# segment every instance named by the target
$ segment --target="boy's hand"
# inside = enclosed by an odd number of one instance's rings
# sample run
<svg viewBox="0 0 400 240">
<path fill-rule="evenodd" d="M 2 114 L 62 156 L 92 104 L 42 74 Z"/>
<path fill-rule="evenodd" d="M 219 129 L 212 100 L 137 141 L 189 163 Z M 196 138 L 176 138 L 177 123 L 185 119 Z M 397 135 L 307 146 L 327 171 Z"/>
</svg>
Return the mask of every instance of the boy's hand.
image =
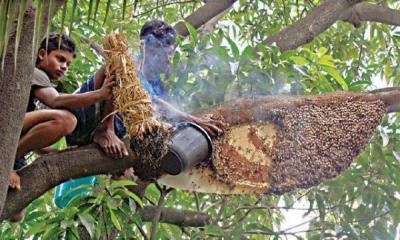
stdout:
<svg viewBox="0 0 400 240">
<path fill-rule="evenodd" d="M 104 100 L 108 100 L 112 99 L 113 95 L 112 90 L 116 83 L 115 75 L 114 75 L 110 77 L 106 77 L 100 90 L 102 96 Z"/>
<path fill-rule="evenodd" d="M 21 181 L 19 176 L 14 169 L 13 171 L 12 169 L 10 176 L 9 182 L 9 186 L 12 188 L 17 188 L 15 189 L 20 190 L 21 188 L 20 183 L 21 185 Z"/>
</svg>

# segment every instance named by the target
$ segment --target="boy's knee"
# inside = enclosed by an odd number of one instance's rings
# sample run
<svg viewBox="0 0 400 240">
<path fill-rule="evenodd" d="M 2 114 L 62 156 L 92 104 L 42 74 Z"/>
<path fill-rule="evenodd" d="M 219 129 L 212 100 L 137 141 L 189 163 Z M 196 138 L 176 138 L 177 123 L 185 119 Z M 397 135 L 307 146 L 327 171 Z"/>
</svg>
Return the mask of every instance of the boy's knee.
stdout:
<svg viewBox="0 0 400 240">
<path fill-rule="evenodd" d="M 74 130 L 77 124 L 77 120 L 75 116 L 70 112 L 65 110 L 60 110 L 58 114 L 57 113 L 56 121 L 59 122 L 59 123 L 62 128 L 63 135 L 67 135 L 72 133 Z"/>
</svg>

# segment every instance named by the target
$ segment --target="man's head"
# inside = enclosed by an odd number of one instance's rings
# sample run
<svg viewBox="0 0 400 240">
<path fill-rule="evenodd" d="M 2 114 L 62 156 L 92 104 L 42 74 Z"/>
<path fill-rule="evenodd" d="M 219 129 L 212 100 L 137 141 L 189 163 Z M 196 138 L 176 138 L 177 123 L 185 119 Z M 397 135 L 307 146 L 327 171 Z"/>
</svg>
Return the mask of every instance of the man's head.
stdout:
<svg viewBox="0 0 400 240">
<path fill-rule="evenodd" d="M 76 48 L 75 44 L 72 39 L 67 36 L 63 34 L 55 33 L 50 33 L 47 38 L 43 39 L 40 45 L 36 61 L 36 66 L 44 71 L 48 74 L 49 78 L 54 80 L 58 79 L 62 77 L 67 73 L 69 65 L 76 56 Z"/>
<path fill-rule="evenodd" d="M 148 22 L 144 24 L 140 32 L 140 39 L 144 42 L 145 50 L 145 59 L 144 72 L 146 77 L 150 81 L 158 80 L 161 73 L 168 75 L 170 72 L 170 65 L 173 53 L 175 48 L 176 34 L 175 30 L 167 23 L 163 21 L 158 20 L 154 20 Z"/>
</svg>

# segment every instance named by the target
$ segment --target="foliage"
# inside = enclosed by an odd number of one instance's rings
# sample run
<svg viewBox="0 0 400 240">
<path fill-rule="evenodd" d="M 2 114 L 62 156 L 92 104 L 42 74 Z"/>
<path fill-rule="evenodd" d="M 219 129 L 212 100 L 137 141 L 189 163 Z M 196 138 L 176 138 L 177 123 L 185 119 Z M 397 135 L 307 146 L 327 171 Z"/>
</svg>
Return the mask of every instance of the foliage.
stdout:
<svg viewBox="0 0 400 240">
<path fill-rule="evenodd" d="M 217 30 L 210 35 L 197 32 L 189 26 L 190 38 L 180 39 L 173 60 L 173 71 L 170 77 L 163 80 L 168 89 L 169 101 L 190 112 L 239 97 L 250 97 L 256 95 L 289 94 L 315 94 L 340 90 L 363 91 L 384 85 L 399 86 L 400 82 L 398 65 L 400 33 L 398 29 L 387 25 L 368 23 L 357 29 L 347 23 L 338 22 L 310 43 L 298 49 L 282 53 L 274 46 L 264 46 L 260 44 L 262 40 L 305 16 L 322 1 L 288 0 L 284 1 L 255 0 L 238 2 L 230 13 L 220 20 Z M 400 170 L 400 114 L 391 114 L 386 117 L 375 138 L 345 174 L 311 189 L 286 194 L 282 196 L 228 196 L 190 193 L 174 190 L 166 196 L 165 206 L 209 213 L 213 222 L 203 228 L 183 228 L 166 224 L 158 224 L 157 239 L 202 239 L 215 238 L 252 239 L 283 239 L 288 236 L 300 239 L 395 239 L 400 219 Z M 131 206 L 123 198 L 125 194 L 131 197 L 124 187 L 114 187 L 105 179 L 89 197 L 76 202 L 68 208 L 58 209 L 52 204 L 52 191 L 32 203 L 26 210 L 27 216 L 19 226 L 3 222 L 0 227 L 2 239 L 44 238 L 57 235 L 74 240 L 79 230 L 77 225 L 82 224 L 94 238 L 111 234 L 116 228 L 119 239 L 143 238 L 143 233 L 150 235 L 151 224 L 142 222 Z M 102 62 L 101 57 L 91 50 L 86 39 L 100 43 L 104 35 L 115 29 L 121 29 L 131 36 L 131 45 L 136 51 L 138 30 L 146 20 L 158 18 L 174 23 L 201 5 L 200 1 L 185 1 L 175 4 L 171 1 L 128 1 L 124 12 L 122 1 L 112 1 L 107 9 L 105 2 L 96 7 L 98 1 L 68 1 L 65 18 L 60 10 L 51 25 L 51 30 L 70 33 L 80 48 L 77 60 L 71 65 L 69 75 L 58 83 L 59 90 L 70 93 L 95 72 Z M 146 190 L 144 205 L 155 205 L 161 196 L 159 190 L 154 184 Z M 305 220 L 296 227 L 287 226 L 287 216 L 303 214 Z M 381 1 L 398 10 L 400 5 L 396 0 Z M 3 21 L 0 30 L 5 30 Z"/>
</svg>

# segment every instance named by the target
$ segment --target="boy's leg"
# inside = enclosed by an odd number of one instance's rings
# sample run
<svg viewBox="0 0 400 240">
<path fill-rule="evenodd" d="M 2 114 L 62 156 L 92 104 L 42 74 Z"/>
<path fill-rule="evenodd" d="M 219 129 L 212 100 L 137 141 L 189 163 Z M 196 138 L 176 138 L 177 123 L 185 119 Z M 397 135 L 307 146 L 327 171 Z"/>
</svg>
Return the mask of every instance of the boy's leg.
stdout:
<svg viewBox="0 0 400 240">
<path fill-rule="evenodd" d="M 17 149 L 16 159 L 19 159 L 29 152 L 34 150 L 38 150 L 44 147 L 46 147 L 54 143 L 67 134 L 73 131 L 76 125 L 76 119 L 70 112 L 63 110 L 41 110 L 30 112 L 25 114 L 22 132 Z M 14 170 L 13 170 L 10 176 L 10 181 L 9 183 L 12 188 L 20 189 L 20 179 Z"/>
<path fill-rule="evenodd" d="M 56 142 L 64 136 L 71 133 L 74 129 L 76 125 L 76 119 L 74 115 L 68 111 L 64 110 L 40 110 L 31 112 L 25 114 L 24 123 L 22 132 L 22 136 L 19 142 L 17 150 L 16 158 L 19 159 L 27 153 L 34 150 L 38 150 L 51 145 Z"/>
<path fill-rule="evenodd" d="M 97 130 L 93 136 L 93 142 L 97 143 L 103 150 L 108 156 L 116 157 L 120 157 L 127 156 L 128 152 L 126 148 L 124 143 L 119 139 L 115 132 L 114 127 L 114 115 L 112 115 L 103 120 Z M 98 70 L 95 76 L 94 85 L 95 90 L 100 89 L 104 83 L 105 75 L 104 70 L 104 66 Z M 114 111 L 113 104 L 112 100 L 105 101 L 103 110 L 101 114 L 103 119 L 104 118 Z"/>
</svg>

